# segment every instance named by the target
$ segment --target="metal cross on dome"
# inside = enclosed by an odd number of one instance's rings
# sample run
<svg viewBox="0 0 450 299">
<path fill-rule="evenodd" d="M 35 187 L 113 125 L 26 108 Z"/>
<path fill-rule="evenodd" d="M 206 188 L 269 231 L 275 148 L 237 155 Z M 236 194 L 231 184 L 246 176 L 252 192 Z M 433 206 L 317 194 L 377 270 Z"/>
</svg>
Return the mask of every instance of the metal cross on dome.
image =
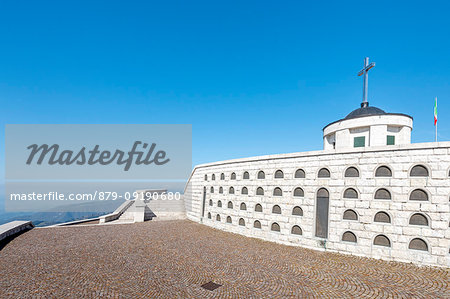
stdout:
<svg viewBox="0 0 450 299">
<path fill-rule="evenodd" d="M 373 62 L 369 64 L 369 57 L 366 57 L 364 60 L 364 67 L 358 74 L 358 76 L 360 76 L 364 75 L 363 92 L 363 100 L 361 104 L 361 107 L 368 107 L 368 103 L 367 99 L 368 95 L 368 71 L 375 66 L 375 63 Z"/>
</svg>

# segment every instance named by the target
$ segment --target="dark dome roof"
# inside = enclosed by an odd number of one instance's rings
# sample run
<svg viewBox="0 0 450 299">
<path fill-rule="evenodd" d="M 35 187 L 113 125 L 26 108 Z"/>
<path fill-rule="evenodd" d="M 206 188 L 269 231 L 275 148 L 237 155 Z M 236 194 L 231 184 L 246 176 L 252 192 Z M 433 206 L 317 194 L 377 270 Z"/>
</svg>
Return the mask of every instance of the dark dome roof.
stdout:
<svg viewBox="0 0 450 299">
<path fill-rule="evenodd" d="M 355 110 L 350 113 L 343 119 L 338 120 L 330 123 L 323 128 L 323 130 L 329 126 L 338 122 L 346 120 L 369 116 L 384 115 L 396 115 L 401 116 L 408 117 L 412 120 L 413 118 L 410 116 L 405 114 L 397 113 L 387 113 L 381 109 L 376 107 L 369 106 L 369 102 L 364 102 L 362 103 L 361 104 L 361 108 L 359 108 Z"/>
<path fill-rule="evenodd" d="M 381 115 L 387 114 L 386 112 L 376 107 L 370 106 L 365 106 L 367 107 L 362 107 L 355 110 L 348 114 L 345 118 L 346 119 L 350 119 L 357 118 L 362 116 Z"/>
</svg>

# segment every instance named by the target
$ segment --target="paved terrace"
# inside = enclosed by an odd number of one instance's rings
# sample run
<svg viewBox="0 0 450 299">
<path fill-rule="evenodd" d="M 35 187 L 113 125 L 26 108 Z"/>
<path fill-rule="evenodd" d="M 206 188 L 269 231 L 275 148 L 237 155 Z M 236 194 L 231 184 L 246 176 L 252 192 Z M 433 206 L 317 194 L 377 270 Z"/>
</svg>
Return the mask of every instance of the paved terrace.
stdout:
<svg viewBox="0 0 450 299">
<path fill-rule="evenodd" d="M 188 221 L 151 222 L 132 224 L 78 226 L 47 228 L 36 228 L 19 236 L 7 244 L 0 252 L 0 298 L 14 297 L 29 298 L 41 297 L 52 298 L 88 298 L 100 296 L 108 298 L 138 298 L 142 297 L 179 298 L 236 297 L 246 298 L 280 297 L 398 297 L 449 298 L 449 270 L 414 266 L 410 264 L 396 263 L 285 246 L 220 231 Z M 199 286 L 210 281 L 223 285 L 213 291 L 204 290 Z"/>
</svg>

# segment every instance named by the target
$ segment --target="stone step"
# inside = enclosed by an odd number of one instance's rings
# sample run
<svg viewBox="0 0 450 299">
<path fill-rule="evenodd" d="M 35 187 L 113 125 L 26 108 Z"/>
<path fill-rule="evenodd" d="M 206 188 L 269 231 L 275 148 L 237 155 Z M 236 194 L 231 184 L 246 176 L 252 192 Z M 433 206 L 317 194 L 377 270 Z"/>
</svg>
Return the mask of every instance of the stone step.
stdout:
<svg viewBox="0 0 450 299">
<path fill-rule="evenodd" d="M 172 217 L 175 219 L 179 219 L 183 218 L 185 214 L 185 210 L 184 201 L 180 200 L 148 200 L 143 203 L 145 204 L 144 213 L 143 217 L 145 221 L 160 218 L 168 219 Z M 136 216 L 136 211 L 143 211 L 133 203 L 128 208 L 118 219 L 122 221 L 127 221 L 134 220 Z"/>
</svg>

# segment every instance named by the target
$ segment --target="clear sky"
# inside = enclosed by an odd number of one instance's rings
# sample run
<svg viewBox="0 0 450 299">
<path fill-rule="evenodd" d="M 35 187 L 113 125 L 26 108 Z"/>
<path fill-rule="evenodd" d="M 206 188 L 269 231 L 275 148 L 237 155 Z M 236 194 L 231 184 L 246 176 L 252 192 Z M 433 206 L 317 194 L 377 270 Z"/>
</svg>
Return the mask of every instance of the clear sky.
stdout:
<svg viewBox="0 0 450 299">
<path fill-rule="evenodd" d="M 0 126 L 10 123 L 185 123 L 193 125 L 193 164 L 258 155 L 315 150 L 322 149 L 322 128 L 359 107 L 362 95 L 362 78 L 357 76 L 366 55 L 377 64 L 369 76 L 369 103 L 390 112 L 405 113 L 414 116 L 413 142 L 429 142 L 434 140 L 433 112 L 434 96 L 439 98 L 439 128 L 441 140 L 450 140 L 450 32 L 450 1 L 226 1 L 84 1 L 0 1 Z M 4 129 L 0 135 L 0 178 L 4 171 Z"/>
</svg>

